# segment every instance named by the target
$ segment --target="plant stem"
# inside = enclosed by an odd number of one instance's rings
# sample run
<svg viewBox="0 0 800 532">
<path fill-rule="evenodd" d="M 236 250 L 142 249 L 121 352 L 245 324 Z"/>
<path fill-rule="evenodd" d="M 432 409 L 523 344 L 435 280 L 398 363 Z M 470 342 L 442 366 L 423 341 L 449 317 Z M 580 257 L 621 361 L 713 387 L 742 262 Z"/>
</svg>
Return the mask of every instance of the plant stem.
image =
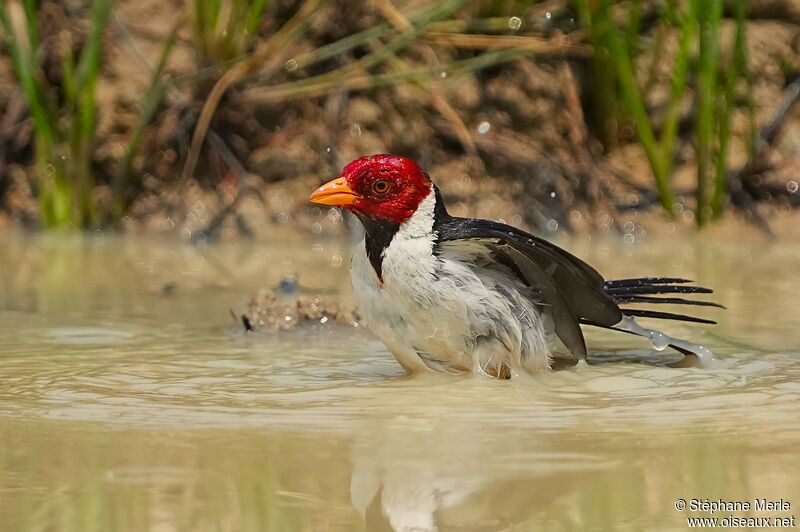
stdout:
<svg viewBox="0 0 800 532">
<path fill-rule="evenodd" d="M 696 2 L 689 2 L 687 13 L 679 19 L 681 28 L 679 44 L 674 73 L 671 84 L 670 99 L 661 136 L 662 152 L 662 158 L 671 162 L 674 155 L 678 130 L 680 105 L 686 91 L 688 77 L 690 50 L 696 36 L 697 18 L 697 6 Z M 679 18 L 676 13 L 674 18 Z"/>
<path fill-rule="evenodd" d="M 607 47 L 607 35 L 608 27 L 612 24 L 609 13 L 610 5 L 607 0 L 596 2 L 588 0 L 576 0 L 576 7 L 582 24 L 590 30 L 590 42 L 593 48 L 593 55 L 591 72 L 593 89 L 591 93 L 592 103 L 592 111 L 590 118 L 593 130 L 606 150 L 611 150 L 616 143 L 618 119 L 619 113 L 617 103 L 617 75 Z"/>
<path fill-rule="evenodd" d="M 675 198 L 670 184 L 671 168 L 671 156 L 665 157 L 663 151 L 659 146 L 649 119 L 642 96 L 637 86 L 633 66 L 619 36 L 619 31 L 610 19 L 606 29 L 606 39 L 608 50 L 616 69 L 624 102 L 633 122 L 636 131 L 651 167 L 659 194 L 659 199 L 662 206 L 671 216 L 675 216 Z"/>
<path fill-rule="evenodd" d="M 719 68 L 719 46 L 718 42 L 719 28 L 722 12 L 722 0 L 690 0 L 690 3 L 702 3 L 702 9 L 697 9 L 700 26 L 700 34 L 697 81 L 697 112 L 696 135 L 697 173 L 697 208 L 696 217 L 698 225 L 703 226 L 712 218 L 713 213 L 711 205 L 714 183 L 711 173 L 711 166 L 713 150 L 712 140 L 715 129 L 715 104 L 717 100 L 717 83 Z"/>
<path fill-rule="evenodd" d="M 747 85 L 747 104 L 751 127 L 747 149 L 748 163 L 752 161 L 754 156 L 753 143 L 751 139 L 755 138 L 754 115 L 751 94 L 751 85 L 746 53 L 746 17 L 749 6 L 747 0 L 735 0 L 734 4 L 736 27 L 733 49 L 733 58 L 725 76 L 725 89 L 722 95 L 718 120 L 719 124 L 719 144 L 716 158 L 714 191 L 711 203 L 713 218 L 718 219 L 722 216 L 728 191 L 728 148 L 731 131 L 730 125 L 732 112 L 736 104 L 736 87 L 740 78 L 744 78 Z"/>
</svg>

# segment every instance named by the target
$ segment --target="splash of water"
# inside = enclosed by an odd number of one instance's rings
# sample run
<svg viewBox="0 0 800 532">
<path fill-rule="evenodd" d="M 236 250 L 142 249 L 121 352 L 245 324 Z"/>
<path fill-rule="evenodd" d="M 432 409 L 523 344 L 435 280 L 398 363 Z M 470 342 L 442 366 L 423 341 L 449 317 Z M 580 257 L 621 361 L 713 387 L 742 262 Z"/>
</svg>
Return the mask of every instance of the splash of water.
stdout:
<svg viewBox="0 0 800 532">
<path fill-rule="evenodd" d="M 713 352 L 707 347 L 678 338 L 673 337 L 665 333 L 652 329 L 646 328 L 640 325 L 631 317 L 625 316 L 620 323 L 614 327 L 649 339 L 656 350 L 661 351 L 670 346 L 690 352 L 696 356 L 701 367 L 706 368 L 710 368 L 717 367 L 718 361 L 714 356 Z"/>
</svg>

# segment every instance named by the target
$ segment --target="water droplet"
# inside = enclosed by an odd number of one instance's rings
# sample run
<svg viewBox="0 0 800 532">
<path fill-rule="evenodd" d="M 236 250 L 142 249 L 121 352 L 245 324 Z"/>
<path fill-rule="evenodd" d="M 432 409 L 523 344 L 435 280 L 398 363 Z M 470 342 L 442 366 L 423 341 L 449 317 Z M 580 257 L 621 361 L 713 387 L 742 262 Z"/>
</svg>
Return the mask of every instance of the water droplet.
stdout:
<svg viewBox="0 0 800 532">
<path fill-rule="evenodd" d="M 321 252 L 324 250 L 324 246 L 321 244 L 317 243 L 312 246 L 312 251 L 317 252 Z"/>
<path fill-rule="evenodd" d="M 292 321 L 292 316 L 286 315 L 284 318 L 285 321 L 288 322 Z"/>
<path fill-rule="evenodd" d="M 322 231 L 322 225 L 319 223 L 316 223 L 312 224 L 311 230 L 313 234 L 320 234 Z"/>
<path fill-rule="evenodd" d="M 551 192 L 550 195 L 551 198 L 555 198 L 556 196 L 556 192 Z"/>
<path fill-rule="evenodd" d="M 787 182 L 786 187 L 787 191 L 792 194 L 797 192 L 799 187 L 798 183 L 795 181 L 791 181 Z"/>
<path fill-rule="evenodd" d="M 353 137 L 359 137 L 362 135 L 362 131 L 360 125 L 356 123 L 355 123 L 350 126 L 350 135 Z"/>
<path fill-rule="evenodd" d="M 626 233 L 623 238 L 623 242 L 626 244 L 633 244 L 635 240 L 635 239 L 634 235 L 630 233 Z"/>
<path fill-rule="evenodd" d="M 343 219 L 341 212 L 336 208 L 331 207 L 327 212 L 326 217 L 329 223 L 334 224 L 342 223 Z"/>
<path fill-rule="evenodd" d="M 296 60 L 292 58 L 285 62 L 284 67 L 287 72 L 292 72 L 296 70 L 298 66 L 298 64 Z"/>
<path fill-rule="evenodd" d="M 658 331 L 651 330 L 649 333 L 650 341 L 654 349 L 658 351 L 663 351 L 669 345 L 670 337 Z"/>
<path fill-rule="evenodd" d="M 516 31 L 520 29 L 522 25 L 522 20 L 518 17 L 514 16 L 509 18 L 508 22 L 508 26 L 511 30 Z"/>
<path fill-rule="evenodd" d="M 559 226 L 558 222 L 554 219 L 550 219 L 547 223 L 547 229 L 552 232 L 553 232 L 557 231 Z"/>
<path fill-rule="evenodd" d="M 327 152 L 325 153 L 331 153 L 332 149 L 330 146 L 328 146 L 325 151 Z"/>
<path fill-rule="evenodd" d="M 279 224 L 283 224 L 287 223 L 290 219 L 290 214 L 286 212 L 279 212 L 276 218 Z"/>
<path fill-rule="evenodd" d="M 338 254 L 333 254 L 335 255 L 332 255 L 330 260 L 331 264 L 332 267 L 337 268 L 341 267 L 342 263 L 343 263 L 343 259 L 342 255 Z"/>
<path fill-rule="evenodd" d="M 488 121 L 484 121 L 479 124 L 478 129 L 478 133 L 480 134 L 484 134 L 488 132 L 490 130 L 491 126 Z"/>
<path fill-rule="evenodd" d="M 323 324 L 327 323 L 329 317 L 325 316 L 320 319 L 320 323 Z"/>
<path fill-rule="evenodd" d="M 623 225 L 623 231 L 626 233 L 631 233 L 633 232 L 635 228 L 635 224 L 633 222 L 629 221 Z"/>
<path fill-rule="evenodd" d="M 447 73 L 444 71 L 443 70 L 440 74 L 440 77 L 444 79 L 445 78 L 447 77 Z"/>
<path fill-rule="evenodd" d="M 547 20 L 551 20 L 552 18 L 552 13 L 550 12 L 546 12 L 545 17 Z"/>
</svg>

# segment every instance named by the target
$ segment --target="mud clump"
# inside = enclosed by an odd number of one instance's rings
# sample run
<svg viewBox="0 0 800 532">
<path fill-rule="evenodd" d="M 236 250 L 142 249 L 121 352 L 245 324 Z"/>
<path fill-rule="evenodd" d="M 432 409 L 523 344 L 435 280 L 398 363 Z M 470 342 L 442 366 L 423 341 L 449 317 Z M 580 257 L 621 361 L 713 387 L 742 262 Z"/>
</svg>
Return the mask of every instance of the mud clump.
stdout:
<svg viewBox="0 0 800 532">
<path fill-rule="evenodd" d="M 350 307 L 328 298 L 321 296 L 306 295 L 292 296 L 277 296 L 272 289 L 261 288 L 253 297 L 246 307 L 246 311 L 238 319 L 248 333 L 258 332 L 273 333 L 278 331 L 294 329 L 301 326 L 314 325 L 337 324 L 355 327 L 362 327 L 364 323 L 354 307 Z"/>
</svg>

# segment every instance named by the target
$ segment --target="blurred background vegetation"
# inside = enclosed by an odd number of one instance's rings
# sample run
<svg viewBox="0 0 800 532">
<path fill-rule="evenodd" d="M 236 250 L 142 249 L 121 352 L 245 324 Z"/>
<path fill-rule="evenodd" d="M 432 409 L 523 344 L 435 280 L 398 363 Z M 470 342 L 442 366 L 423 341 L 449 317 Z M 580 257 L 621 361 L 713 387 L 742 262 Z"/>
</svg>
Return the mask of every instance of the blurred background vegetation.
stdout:
<svg viewBox="0 0 800 532">
<path fill-rule="evenodd" d="M 360 154 L 391 151 L 415 158 L 427 168 L 459 210 L 489 217 L 514 214 L 513 222 L 549 231 L 622 229 L 630 213 L 685 226 L 710 224 L 728 212 L 770 231 L 771 219 L 800 205 L 800 122 L 794 105 L 800 94 L 800 2 L 793 0 L 556 0 L 334 1 L 312 0 L 2 0 L 0 64 L 0 226 L 180 230 L 184 237 L 257 233 L 263 222 L 314 219 L 305 201 L 306 192 Z"/>
</svg>

